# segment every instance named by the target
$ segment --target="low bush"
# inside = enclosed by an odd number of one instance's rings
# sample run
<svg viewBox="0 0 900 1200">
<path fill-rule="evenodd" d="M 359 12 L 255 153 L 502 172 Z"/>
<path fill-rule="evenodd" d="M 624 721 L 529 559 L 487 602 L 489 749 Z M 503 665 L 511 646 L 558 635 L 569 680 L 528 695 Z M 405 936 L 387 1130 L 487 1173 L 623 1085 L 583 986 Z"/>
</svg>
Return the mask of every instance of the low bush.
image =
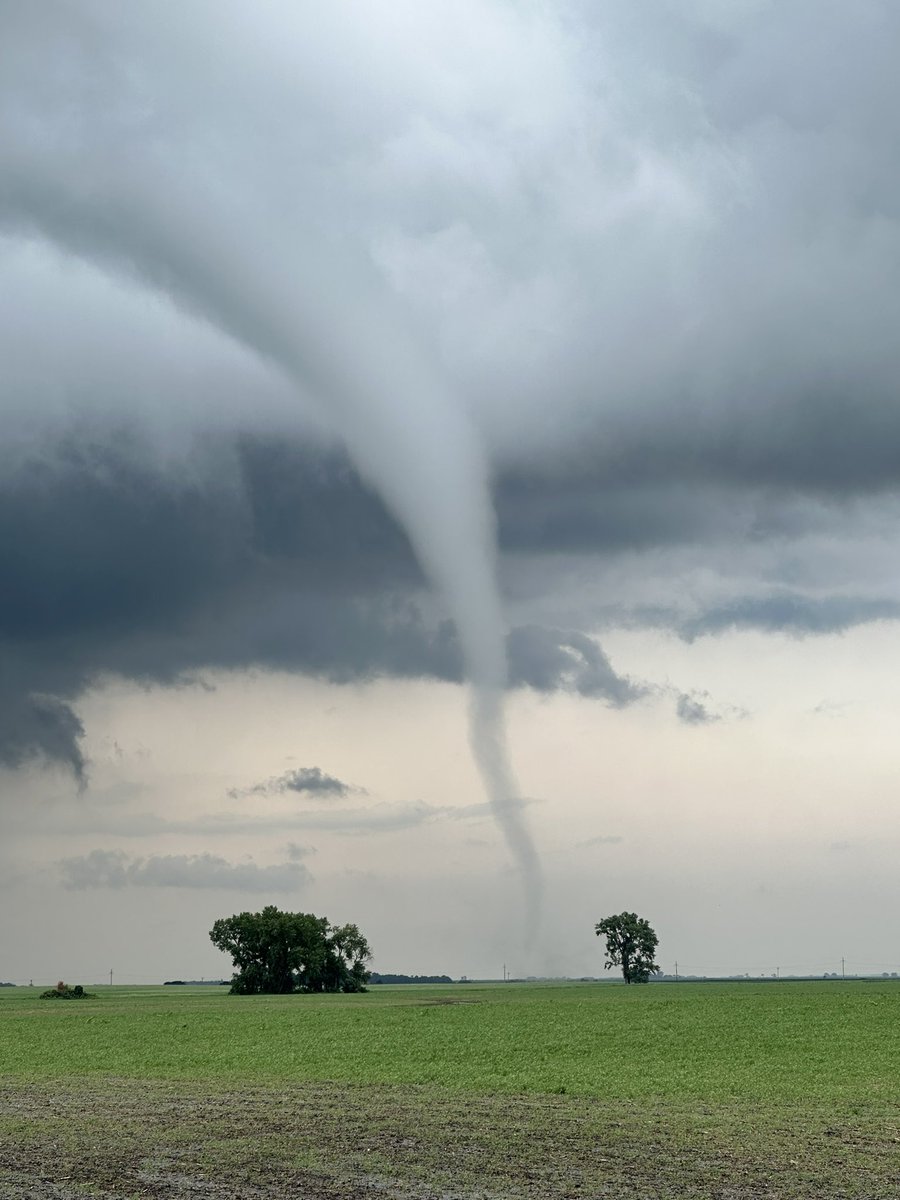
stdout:
<svg viewBox="0 0 900 1200">
<path fill-rule="evenodd" d="M 55 987 L 42 993 L 40 998 L 45 999 L 69 999 L 92 998 L 93 994 L 86 992 L 82 985 L 68 986 L 63 981 L 59 981 Z"/>
</svg>

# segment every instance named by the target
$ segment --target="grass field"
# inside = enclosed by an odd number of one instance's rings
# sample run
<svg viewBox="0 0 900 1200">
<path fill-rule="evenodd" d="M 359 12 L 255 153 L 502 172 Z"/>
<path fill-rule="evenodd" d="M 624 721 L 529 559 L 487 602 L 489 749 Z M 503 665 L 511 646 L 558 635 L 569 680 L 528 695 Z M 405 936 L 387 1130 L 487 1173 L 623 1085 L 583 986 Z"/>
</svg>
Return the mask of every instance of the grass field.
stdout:
<svg viewBox="0 0 900 1200">
<path fill-rule="evenodd" d="M 402 1196 L 823 1197 L 900 1198 L 900 983 L 784 983 L 666 984 L 639 988 L 599 984 L 378 987 L 358 996 L 232 997 L 225 988 L 104 988 L 90 1001 L 41 1001 L 35 988 L 0 991 L 0 1197 L 219 1195 Z"/>
</svg>

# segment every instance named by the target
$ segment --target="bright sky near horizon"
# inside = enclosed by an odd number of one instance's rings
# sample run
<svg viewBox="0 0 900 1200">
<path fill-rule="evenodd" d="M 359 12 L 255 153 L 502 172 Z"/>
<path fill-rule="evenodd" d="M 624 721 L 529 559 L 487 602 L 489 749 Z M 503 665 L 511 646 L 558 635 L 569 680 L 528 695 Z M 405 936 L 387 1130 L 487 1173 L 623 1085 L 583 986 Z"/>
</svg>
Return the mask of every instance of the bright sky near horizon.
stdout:
<svg viewBox="0 0 900 1200">
<path fill-rule="evenodd" d="M 0 5 L 0 980 L 147 981 L 229 973 L 206 936 L 214 918 L 272 903 L 360 924 L 381 970 L 478 976 L 600 973 L 595 920 L 629 908 L 656 927 L 664 970 L 735 973 L 900 971 L 894 920 L 900 898 L 897 721 L 900 716 L 900 84 L 894 64 L 900 9 L 890 0 L 823 6 L 814 0 L 553 0 L 549 3 L 376 0 L 365 5 L 214 2 L 123 7 L 112 0 Z M 469 676 L 489 697 L 506 647 L 506 740 L 516 783 L 509 780 L 490 706 L 470 709 Z M 525 900 L 543 880 L 540 927 Z"/>
</svg>

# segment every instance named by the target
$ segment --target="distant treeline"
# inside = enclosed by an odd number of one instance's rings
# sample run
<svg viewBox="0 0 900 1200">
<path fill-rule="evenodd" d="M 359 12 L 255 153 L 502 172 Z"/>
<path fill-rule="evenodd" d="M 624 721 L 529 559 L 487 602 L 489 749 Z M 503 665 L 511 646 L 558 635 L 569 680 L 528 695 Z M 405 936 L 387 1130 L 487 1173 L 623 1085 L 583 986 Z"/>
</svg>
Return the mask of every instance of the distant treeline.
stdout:
<svg viewBox="0 0 900 1200">
<path fill-rule="evenodd" d="M 369 979 L 369 984 L 450 984 L 454 981 L 447 975 L 420 975 L 388 974 L 372 972 Z"/>
<path fill-rule="evenodd" d="M 13 987 L 18 986 L 14 983 L 10 982 L 0 982 L 0 987 Z"/>
<path fill-rule="evenodd" d="M 227 985 L 230 981 L 217 979 L 212 980 L 202 979 L 200 980 L 172 980 L 164 981 L 164 986 L 218 986 Z"/>
</svg>

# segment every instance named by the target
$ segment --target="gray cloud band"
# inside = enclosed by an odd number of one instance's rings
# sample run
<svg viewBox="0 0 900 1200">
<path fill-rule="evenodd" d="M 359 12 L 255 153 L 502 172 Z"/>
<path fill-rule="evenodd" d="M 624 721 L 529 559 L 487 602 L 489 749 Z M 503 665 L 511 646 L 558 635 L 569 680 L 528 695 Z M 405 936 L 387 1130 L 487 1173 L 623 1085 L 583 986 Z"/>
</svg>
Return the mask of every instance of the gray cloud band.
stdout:
<svg viewBox="0 0 900 1200">
<path fill-rule="evenodd" d="M 209 853 L 193 855 L 161 855 L 132 858 L 120 851 L 107 851 L 98 849 L 82 856 L 74 856 L 59 861 L 59 866 L 64 885 L 71 889 L 139 887 L 221 889 L 240 892 L 291 892 L 310 881 L 312 877 L 306 866 L 294 861 L 266 866 L 261 866 L 251 861 L 234 863 Z"/>
</svg>

